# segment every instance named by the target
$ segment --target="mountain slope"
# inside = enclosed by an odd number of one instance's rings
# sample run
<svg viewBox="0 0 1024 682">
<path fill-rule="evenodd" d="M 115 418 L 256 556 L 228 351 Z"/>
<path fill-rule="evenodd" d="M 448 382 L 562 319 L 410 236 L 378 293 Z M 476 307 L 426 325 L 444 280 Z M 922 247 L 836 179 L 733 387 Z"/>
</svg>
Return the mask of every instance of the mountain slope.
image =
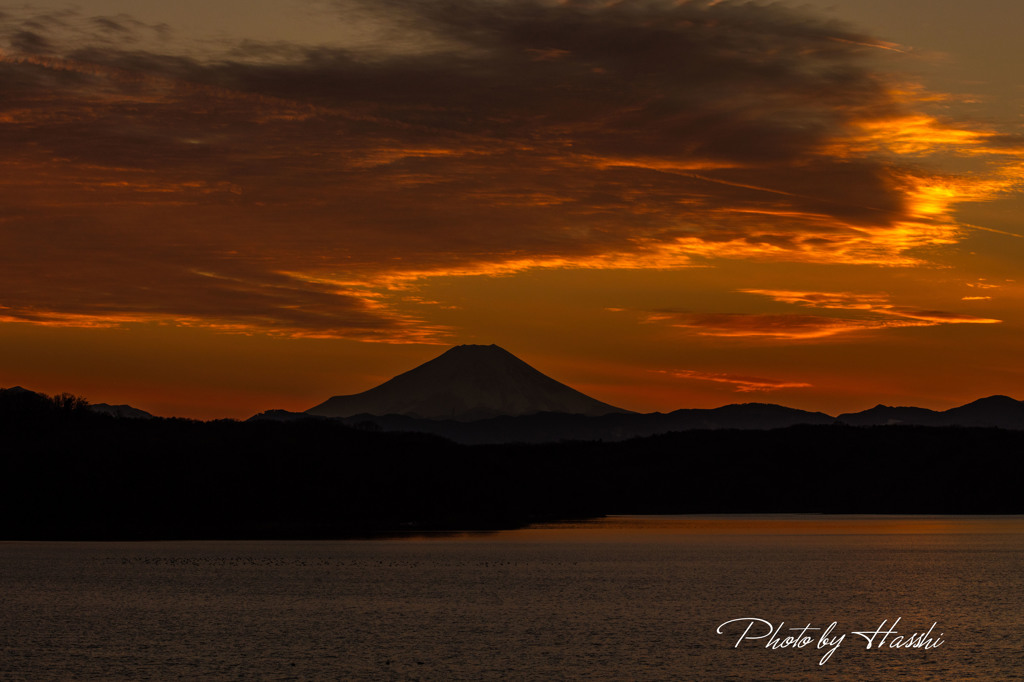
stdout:
<svg viewBox="0 0 1024 682">
<path fill-rule="evenodd" d="M 746 404 L 704 410 L 698 409 L 680 410 L 665 414 L 612 413 L 596 416 L 548 412 L 528 415 L 495 417 L 476 421 L 430 420 L 397 415 L 379 416 L 362 415 L 343 419 L 345 423 L 358 428 L 386 431 L 421 432 L 441 436 L 462 444 L 508 443 L 549 443 L 567 441 L 600 441 L 612 442 L 673 432 L 697 430 L 765 430 L 783 428 L 795 425 L 828 425 L 834 422 L 833 418 L 821 413 L 806 412 L 772 405 Z M 264 413 L 257 418 L 284 419 L 282 415 Z"/>
<path fill-rule="evenodd" d="M 925 408 L 913 407 L 894 407 L 879 404 L 872 408 L 860 412 L 840 414 L 837 418 L 838 422 L 858 426 L 895 425 L 943 426 L 947 424 L 944 417 L 944 413 Z"/>
<path fill-rule="evenodd" d="M 1024 401 L 1018 401 L 1004 395 L 994 395 L 974 401 L 965 405 L 949 409 L 944 412 L 949 423 L 961 426 L 996 427 L 1014 429 L 1024 428 Z"/>
<path fill-rule="evenodd" d="M 128 405 L 112 405 L 105 403 L 89 404 L 89 409 L 94 412 L 119 418 L 142 419 L 151 419 L 155 417 L 148 412 Z"/>
<path fill-rule="evenodd" d="M 545 375 L 498 346 L 462 345 L 452 348 L 436 358 L 362 393 L 345 396 L 336 396 L 308 410 L 307 414 L 332 417 L 347 417 L 360 414 L 377 415 L 395 414 L 424 419 L 441 419 L 469 421 L 501 416 L 515 416 L 549 412 L 595 416 L 626 411 L 596 400 Z"/>
<path fill-rule="evenodd" d="M 1008 429 L 1024 429 L 1024 402 L 1003 395 L 993 395 L 961 406 L 939 411 L 916 407 L 893 407 L 881 405 L 861 412 L 842 414 L 837 417 L 837 422 L 859 426 L 894 425 L 983 427 L 992 427 Z"/>
</svg>

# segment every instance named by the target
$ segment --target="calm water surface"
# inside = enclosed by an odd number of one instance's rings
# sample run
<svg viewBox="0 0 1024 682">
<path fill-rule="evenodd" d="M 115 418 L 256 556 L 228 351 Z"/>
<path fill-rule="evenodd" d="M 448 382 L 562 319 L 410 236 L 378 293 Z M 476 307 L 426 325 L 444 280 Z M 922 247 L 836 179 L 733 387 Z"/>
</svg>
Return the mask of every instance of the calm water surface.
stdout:
<svg viewBox="0 0 1024 682">
<path fill-rule="evenodd" d="M 883 680 L 1024 679 L 1024 517 L 766 517 L 622 517 L 497 533 L 355 541 L 301 542 L 0 543 L 0 679 L 446 679 L 781 680 Z M 736 618 L 759 618 L 781 628 L 836 625 L 831 637 L 846 637 L 823 666 L 816 640 L 804 648 L 765 648 L 770 637 L 735 644 L 746 625 L 734 624 L 716 635 L 719 625 Z M 927 632 L 944 643 L 933 649 L 878 647 L 853 634 L 898 619 L 895 636 Z M 749 635 L 764 634 L 765 625 L 756 625 Z"/>
</svg>

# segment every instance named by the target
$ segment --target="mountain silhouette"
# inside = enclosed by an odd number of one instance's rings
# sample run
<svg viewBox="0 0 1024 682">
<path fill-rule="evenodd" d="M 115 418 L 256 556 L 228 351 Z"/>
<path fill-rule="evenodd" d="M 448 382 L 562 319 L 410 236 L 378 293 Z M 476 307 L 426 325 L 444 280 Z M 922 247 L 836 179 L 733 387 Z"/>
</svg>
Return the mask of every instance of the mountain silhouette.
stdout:
<svg viewBox="0 0 1024 682">
<path fill-rule="evenodd" d="M 628 412 L 592 398 L 543 374 L 507 351 L 495 345 L 461 345 L 452 348 L 436 358 L 362 393 L 344 396 L 336 396 L 306 411 L 308 415 L 331 417 L 351 417 L 357 415 L 401 415 L 420 419 L 437 420 L 472 421 L 502 416 L 520 416 L 547 412 L 592 416 Z"/>
<path fill-rule="evenodd" d="M 112 405 L 105 403 L 91 404 L 83 400 L 82 407 L 91 412 L 118 418 L 145 419 L 153 419 L 154 415 L 129 405 Z M 9 405 L 11 401 L 19 401 L 24 405 L 47 403 L 56 404 L 58 400 L 58 396 L 51 397 L 45 394 L 27 389 L 20 386 L 15 386 L 8 388 L 0 388 L 0 398 Z M 69 394 L 63 394 L 72 398 L 78 398 Z"/>
<path fill-rule="evenodd" d="M 969 426 L 1011 428 L 1017 429 L 1024 428 L 1024 401 L 1018 401 L 1004 395 L 996 395 L 980 399 L 968 404 L 944 411 L 951 424 L 962 426 Z"/>
<path fill-rule="evenodd" d="M 879 404 L 872 408 L 860 412 L 840 414 L 836 421 L 847 424 L 859 426 L 900 425 L 935 426 L 942 426 L 947 425 L 941 412 L 925 408 L 913 407 L 894 407 Z"/>
<path fill-rule="evenodd" d="M 382 415 L 361 414 L 339 419 L 354 428 L 394 432 L 417 432 L 439 436 L 467 445 L 502 443 L 553 443 L 569 441 L 599 441 L 614 442 L 666 433 L 697 430 L 764 430 L 784 428 L 797 425 L 832 425 L 835 418 L 819 412 L 810 412 L 768 404 L 749 403 L 710 409 L 683 409 L 668 413 L 644 413 L 617 412 L 599 415 L 568 414 L 548 411 L 534 414 L 494 417 L 476 420 L 426 419 L 394 414 Z M 316 418 L 306 414 L 272 410 L 253 416 L 251 420 L 291 421 L 299 417 Z"/>
<path fill-rule="evenodd" d="M 942 411 L 938 411 L 915 407 L 892 407 L 881 405 L 861 412 L 842 414 L 837 417 L 837 422 L 860 426 L 893 425 L 981 427 L 989 427 L 1020 430 L 1024 428 L 1024 402 L 1002 395 L 994 395 L 957 407 Z"/>
<path fill-rule="evenodd" d="M 89 404 L 88 408 L 94 412 L 119 418 L 140 419 L 151 419 L 155 417 L 152 414 L 143 410 L 127 405 L 112 405 L 105 403 Z"/>
<path fill-rule="evenodd" d="M 776 430 L 795 426 L 918 427 L 959 427 L 1024 431 L 1024 402 L 999 394 L 941 411 L 918 407 L 877 405 L 864 411 L 831 415 L 762 403 L 733 404 L 711 409 L 685 408 L 666 413 L 635 413 L 597 401 L 537 371 L 498 346 L 463 345 L 452 348 L 440 356 L 363 393 L 332 398 L 303 413 L 271 409 L 250 417 L 248 421 L 298 422 L 308 420 L 338 421 L 362 431 L 415 432 L 438 436 L 464 444 L 511 443 L 554 443 L 568 441 L 617 441 L 682 431 L 749 430 Z M 127 405 L 91 404 L 70 394 L 50 396 L 17 386 L 0 390 L 0 420 L 16 423 L 22 415 L 56 409 L 77 409 L 133 420 L 154 419 L 153 415 Z"/>
</svg>

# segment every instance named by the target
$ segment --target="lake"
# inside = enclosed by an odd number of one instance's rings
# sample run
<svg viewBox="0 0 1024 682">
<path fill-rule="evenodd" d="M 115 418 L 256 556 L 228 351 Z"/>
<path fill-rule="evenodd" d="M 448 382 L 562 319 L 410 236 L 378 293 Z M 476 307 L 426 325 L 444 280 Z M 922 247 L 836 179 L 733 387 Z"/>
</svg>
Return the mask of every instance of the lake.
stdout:
<svg viewBox="0 0 1024 682">
<path fill-rule="evenodd" d="M 335 541 L 92 543 L 0 543 L 0 679 L 230 679 L 505 680 L 592 679 L 605 680 L 778 679 L 872 680 L 1024 679 L 1024 517 L 769 516 L 617 517 L 499 532 Z"/>
</svg>

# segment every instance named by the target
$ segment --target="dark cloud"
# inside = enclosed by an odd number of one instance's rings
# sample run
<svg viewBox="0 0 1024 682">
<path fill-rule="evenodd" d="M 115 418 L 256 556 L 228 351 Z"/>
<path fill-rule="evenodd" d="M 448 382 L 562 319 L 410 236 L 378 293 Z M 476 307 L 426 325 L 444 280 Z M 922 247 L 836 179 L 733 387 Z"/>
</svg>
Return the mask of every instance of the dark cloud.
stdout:
<svg viewBox="0 0 1024 682">
<path fill-rule="evenodd" d="M 48 40 L 43 37 L 38 33 L 26 30 L 21 30 L 13 33 L 10 37 L 10 45 L 12 49 L 31 54 L 48 53 L 52 51 L 53 47 Z"/>
<path fill-rule="evenodd" d="M 257 261 L 204 250 L 201 243 L 190 249 L 174 243 L 181 235 L 137 236 L 112 224 L 105 229 L 68 222 L 41 232 L 20 227 L 16 219 L 0 259 L 0 280 L 5 291 L 0 299 L 0 320 L 100 327 L 112 323 L 171 321 L 186 325 L 199 324 L 229 331 L 312 336 L 344 336 L 361 340 L 435 342 L 447 330 L 378 304 L 377 296 L 364 288 L 343 283 L 313 280 L 297 274 L 268 270 Z M 46 253 L 46 261 L 25 258 L 25 254 Z M 110 248 L 120 242 L 121 249 Z"/>
<path fill-rule="evenodd" d="M 105 32 L 117 34 L 126 34 L 130 33 L 130 29 L 125 26 L 121 23 L 114 19 L 109 17 L 95 17 L 90 20 L 96 27 Z"/>
<path fill-rule="evenodd" d="M 915 214 L 928 174 L 874 150 L 863 140 L 865 125 L 897 120 L 907 109 L 883 73 L 871 38 L 781 7 L 747 2 L 387 2 L 345 4 L 405 39 L 399 44 L 357 49 L 248 41 L 227 47 L 219 58 L 127 48 L 155 30 L 126 17 L 38 16 L 0 28 L 15 52 L 0 60 L 0 144 L 18 177 L 0 191 L 8 217 L 0 231 L 52 235 L 18 255 L 38 265 L 16 283 L 12 271 L 0 276 L 0 304 L 11 310 L 61 310 L 66 291 L 82 292 L 77 314 L 134 311 L 309 332 L 363 335 L 374 325 L 397 330 L 411 320 L 367 294 L 425 274 L 507 272 L 533 267 L 668 267 L 720 256 L 839 262 L 896 262 L 915 247 L 951 239 L 941 207 Z M 87 237 L 89 253 L 106 264 L 100 273 L 60 249 Z M 174 286 L 139 286 L 157 272 Z M 348 283 L 322 291 L 317 280 Z M 47 267 L 61 268 L 60 277 L 43 276 Z"/>
</svg>

